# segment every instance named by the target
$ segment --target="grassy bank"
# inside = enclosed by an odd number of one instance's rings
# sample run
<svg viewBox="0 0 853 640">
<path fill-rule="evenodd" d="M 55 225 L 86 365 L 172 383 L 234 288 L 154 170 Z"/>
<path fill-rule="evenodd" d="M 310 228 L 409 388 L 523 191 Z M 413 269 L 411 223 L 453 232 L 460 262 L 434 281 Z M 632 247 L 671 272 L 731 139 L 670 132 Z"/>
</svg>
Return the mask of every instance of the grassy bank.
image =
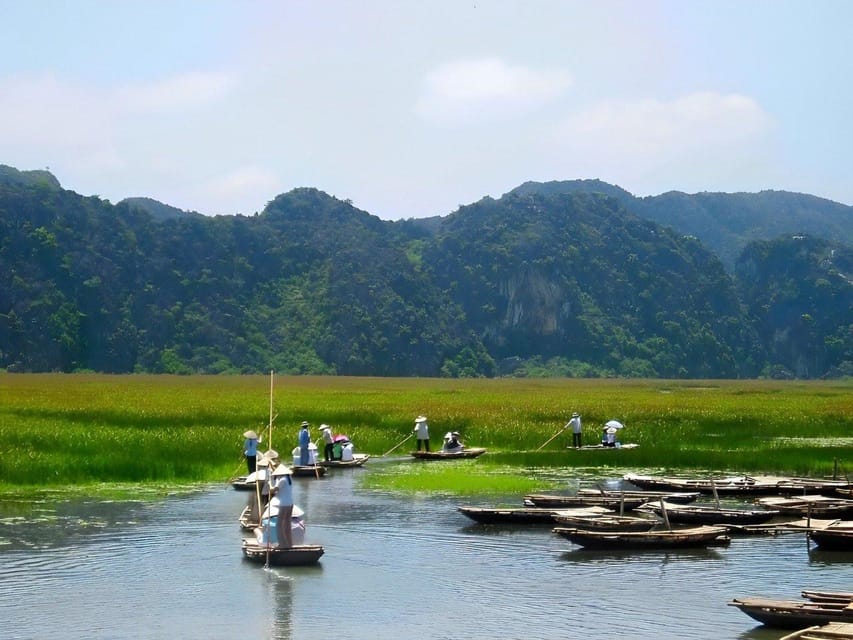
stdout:
<svg viewBox="0 0 853 640">
<path fill-rule="evenodd" d="M 459 430 L 470 445 L 489 447 L 491 451 L 470 468 L 485 471 L 508 467 L 608 467 L 663 470 L 697 469 L 822 475 L 853 470 L 853 382 L 547 380 L 480 380 L 277 377 L 275 381 L 273 446 L 286 457 L 295 445 L 299 422 L 309 420 L 317 436 L 320 422 L 332 425 L 335 432 L 348 433 L 359 451 L 380 455 L 408 436 L 418 413 L 429 416 L 433 443 L 437 447 L 444 431 Z M 188 376 L 18 375 L 0 375 L 0 490 L 37 485 L 94 486 L 100 483 L 187 483 L 224 480 L 242 470 L 242 431 L 251 428 L 259 431 L 269 420 L 269 378 L 264 376 Z M 631 450 L 578 452 L 565 450 L 569 435 L 563 433 L 540 451 L 536 450 L 565 424 L 573 410 L 582 413 L 585 443 L 597 442 L 602 423 L 615 418 L 626 425 L 619 438 L 641 445 Z M 472 473 L 453 482 L 477 484 Z M 394 455 L 407 453 L 411 440 L 397 449 Z"/>
</svg>

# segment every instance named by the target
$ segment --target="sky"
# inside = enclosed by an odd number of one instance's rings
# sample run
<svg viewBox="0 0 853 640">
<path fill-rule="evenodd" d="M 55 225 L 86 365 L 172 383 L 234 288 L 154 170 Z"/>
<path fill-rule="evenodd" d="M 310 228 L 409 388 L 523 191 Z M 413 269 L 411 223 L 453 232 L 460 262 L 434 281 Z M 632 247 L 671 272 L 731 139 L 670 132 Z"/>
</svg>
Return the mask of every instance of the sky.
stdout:
<svg viewBox="0 0 853 640">
<path fill-rule="evenodd" d="M 672 191 L 754 192 L 770 189 L 804 192 L 853 206 L 853 43 L 853 2 L 844 0 L 39 0 L 0 0 L 0 163 L 24 170 L 49 168 L 66 189 L 115 201 L 139 195 L 203 214 L 255 214 L 278 195 L 299 187 L 315 187 L 385 220 L 444 215 L 487 196 L 498 197 L 525 182 L 598 178 L 642 197 Z"/>
</svg>

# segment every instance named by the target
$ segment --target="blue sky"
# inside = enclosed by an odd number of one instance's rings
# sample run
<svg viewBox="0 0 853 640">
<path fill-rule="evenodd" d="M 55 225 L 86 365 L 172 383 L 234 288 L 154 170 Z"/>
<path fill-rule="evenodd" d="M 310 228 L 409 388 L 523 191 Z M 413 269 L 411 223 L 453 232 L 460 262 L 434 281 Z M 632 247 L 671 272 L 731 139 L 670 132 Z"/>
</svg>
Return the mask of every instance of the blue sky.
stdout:
<svg viewBox="0 0 853 640">
<path fill-rule="evenodd" d="M 373 0 L 66 0 L 0 1 L 0 162 L 23 170 L 49 167 L 67 189 L 116 201 L 128 196 L 148 196 L 181 208 L 209 214 L 253 214 L 278 194 L 296 187 L 316 187 L 387 220 L 445 214 L 488 195 L 497 197 L 526 181 L 599 178 L 641 196 L 666 192 L 790 190 L 853 204 L 853 81 L 853 3 L 846 0 L 775 1 Z"/>
</svg>

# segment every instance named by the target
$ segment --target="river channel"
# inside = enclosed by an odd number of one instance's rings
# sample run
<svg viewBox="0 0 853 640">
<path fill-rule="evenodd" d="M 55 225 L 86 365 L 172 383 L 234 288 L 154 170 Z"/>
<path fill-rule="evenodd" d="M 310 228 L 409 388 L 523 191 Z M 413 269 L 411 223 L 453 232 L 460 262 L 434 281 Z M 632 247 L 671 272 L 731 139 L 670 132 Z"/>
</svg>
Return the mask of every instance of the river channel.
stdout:
<svg viewBox="0 0 853 640">
<path fill-rule="evenodd" d="M 381 460 L 359 469 L 333 470 L 323 479 L 296 479 L 295 499 L 306 513 L 306 542 L 323 544 L 326 552 L 317 567 L 267 569 L 242 559 L 237 517 L 248 496 L 224 484 L 166 500 L 124 503 L 84 501 L 29 506 L 0 504 L 0 637 L 12 639 L 231 639 L 320 640 L 336 638 L 384 640 L 419 639 L 708 639 L 770 640 L 786 632 L 763 628 L 726 602 L 734 597 L 759 596 L 798 599 L 801 588 L 853 591 L 853 558 L 848 554 L 822 552 L 809 545 L 802 533 L 734 538 L 729 546 L 700 550 L 609 553 L 586 551 L 551 533 L 549 526 L 478 526 L 455 510 L 461 503 L 483 506 L 518 503 L 519 496 L 477 501 L 441 496 L 408 497 L 360 489 L 358 475 L 374 472 L 383 464 L 414 464 Z"/>
</svg>

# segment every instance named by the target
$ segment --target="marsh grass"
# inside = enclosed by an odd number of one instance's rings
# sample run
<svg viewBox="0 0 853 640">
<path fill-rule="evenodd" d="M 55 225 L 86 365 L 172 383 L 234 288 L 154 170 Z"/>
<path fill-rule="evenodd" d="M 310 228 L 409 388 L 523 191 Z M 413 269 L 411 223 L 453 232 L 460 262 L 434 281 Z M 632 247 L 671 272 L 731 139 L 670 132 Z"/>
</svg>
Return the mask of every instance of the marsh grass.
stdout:
<svg viewBox="0 0 853 640">
<path fill-rule="evenodd" d="M 275 377 L 273 446 L 286 459 L 295 444 L 300 421 L 309 420 L 315 437 L 322 422 L 351 437 L 358 451 L 380 455 L 410 436 L 416 415 L 427 414 L 434 447 L 446 431 L 458 430 L 470 445 L 489 447 L 489 453 L 471 462 L 469 472 L 459 475 L 453 466 L 428 465 L 406 471 L 423 478 L 387 480 L 414 487 L 428 484 L 459 489 L 510 481 L 503 469 L 554 468 L 673 471 L 690 469 L 818 475 L 853 472 L 853 381 L 816 382 L 527 379 L 471 380 L 314 377 Z M 92 486 L 144 483 L 156 486 L 221 481 L 244 472 L 241 432 L 249 428 L 261 431 L 269 421 L 269 378 L 265 376 L 187 376 L 24 375 L 0 374 L 0 488 L 8 490 L 23 486 Z M 582 413 L 585 443 L 598 442 L 602 423 L 615 418 L 627 425 L 619 439 L 641 445 L 636 449 L 612 451 L 567 451 L 570 434 L 563 432 L 540 451 L 539 447 L 563 428 L 572 410 Z M 410 439 L 393 454 L 406 455 L 414 441 Z M 493 480 L 478 480 L 480 470 Z M 263 449 L 271 443 L 267 433 Z"/>
</svg>

